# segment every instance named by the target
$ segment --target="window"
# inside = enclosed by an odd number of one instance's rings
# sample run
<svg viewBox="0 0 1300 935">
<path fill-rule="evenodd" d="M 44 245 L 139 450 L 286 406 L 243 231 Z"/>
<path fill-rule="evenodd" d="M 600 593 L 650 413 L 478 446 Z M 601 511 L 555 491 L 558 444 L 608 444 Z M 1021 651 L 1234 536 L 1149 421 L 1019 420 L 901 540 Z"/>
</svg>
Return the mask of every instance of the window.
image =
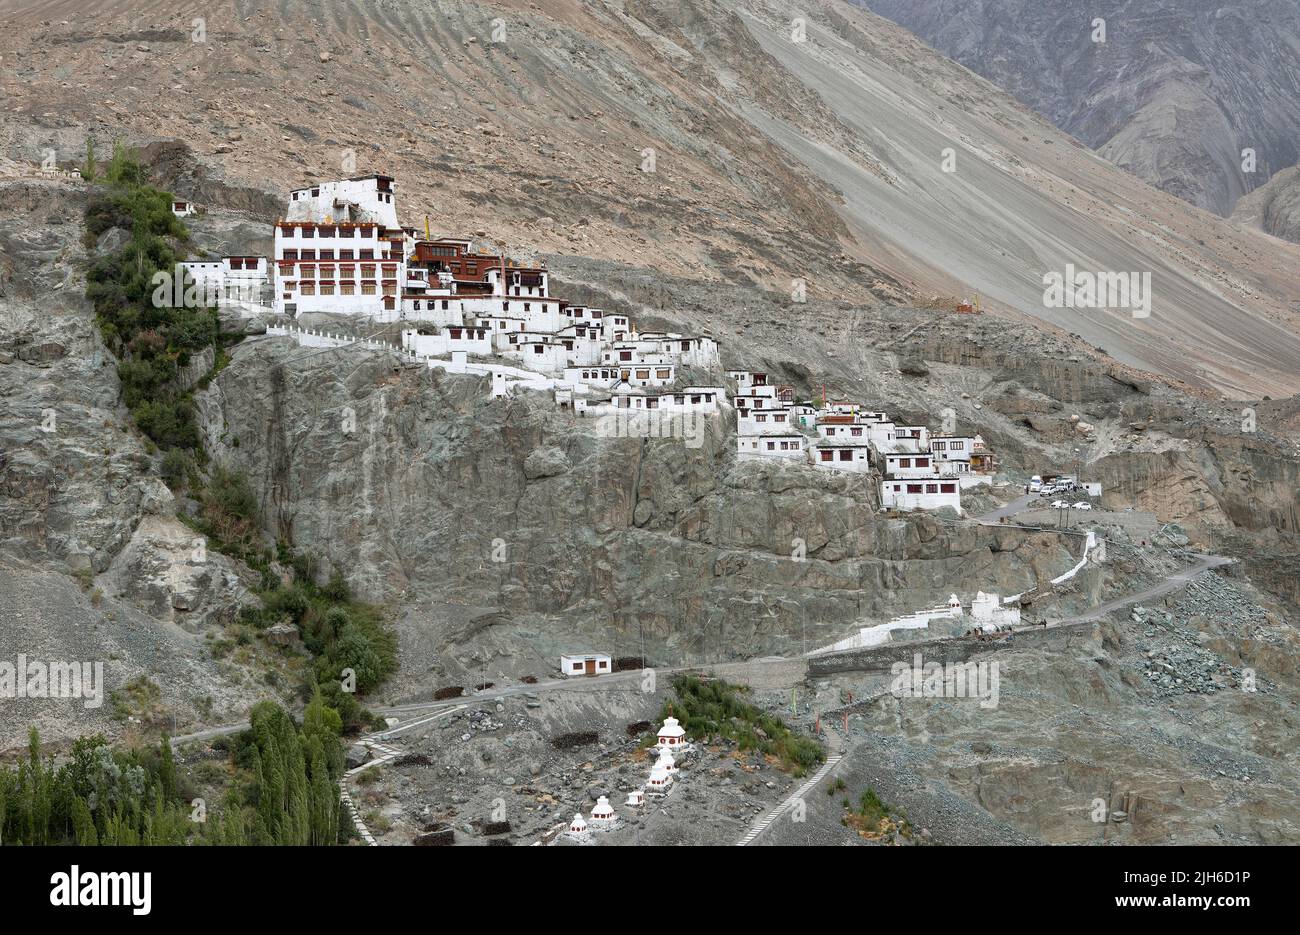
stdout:
<svg viewBox="0 0 1300 935">
<path fill-rule="evenodd" d="M 899 459 L 899 468 L 910 468 L 912 464 L 912 459 L 908 458 Z"/>
<path fill-rule="evenodd" d="M 320 295 L 325 296 L 331 296 L 335 294 L 335 284 L 331 282 L 320 284 Z"/>
<path fill-rule="evenodd" d="M 350 260 L 354 259 L 354 250 L 350 249 L 340 249 L 338 252 L 338 258 L 341 260 Z"/>
<path fill-rule="evenodd" d="M 649 369 L 640 369 L 636 371 L 636 375 L 637 379 L 645 380 L 649 379 Z"/>
<path fill-rule="evenodd" d="M 334 260 L 334 249 L 321 249 L 319 252 L 319 259 L 324 260 Z"/>
<path fill-rule="evenodd" d="M 355 284 L 351 282 L 345 282 L 340 284 L 340 294 L 350 296 L 355 294 Z M 419 307 L 418 300 L 415 308 Z"/>
<path fill-rule="evenodd" d="M 930 458 L 916 458 L 916 467 L 920 468 L 924 468 L 930 466 Z"/>
<path fill-rule="evenodd" d="M 372 281 L 367 282 L 362 282 L 361 287 L 361 294 L 372 296 L 376 294 L 376 283 Z"/>
<path fill-rule="evenodd" d="M 945 442 L 939 441 L 935 441 L 932 445 L 933 451 L 945 451 L 947 446 Z"/>
<path fill-rule="evenodd" d="M 374 260 L 374 249 L 363 249 L 359 251 L 359 258 L 362 260 Z"/>
<path fill-rule="evenodd" d="M 296 249 L 284 249 L 282 258 L 288 260 L 297 260 L 299 251 Z"/>
<path fill-rule="evenodd" d="M 940 485 L 941 493 L 956 493 L 956 485 L 952 483 L 945 483 Z"/>
<path fill-rule="evenodd" d="M 316 258 L 316 251 L 313 249 L 305 249 L 301 251 L 300 259 L 314 261 Z"/>
<path fill-rule="evenodd" d="M 572 664 L 572 671 L 581 671 L 583 667 L 581 662 L 576 662 Z"/>
<path fill-rule="evenodd" d="M 766 423 L 767 419 L 766 415 L 755 413 L 754 418 L 755 422 L 762 423 Z"/>
<path fill-rule="evenodd" d="M 832 461 L 833 457 L 833 451 L 823 449 L 819 452 L 820 456 L 820 460 L 824 462 L 828 462 Z"/>
<path fill-rule="evenodd" d="M 965 446 L 964 442 L 960 441 L 954 441 L 952 444 L 952 450 L 964 450 Z"/>
<path fill-rule="evenodd" d="M 918 483 L 910 483 L 906 485 L 906 490 L 908 494 L 918 494 L 922 493 L 923 485 Z"/>
<path fill-rule="evenodd" d="M 839 452 L 839 460 L 843 462 L 852 460 L 852 451 L 848 449 L 844 449 Z"/>
<path fill-rule="evenodd" d="M 767 450 L 775 450 L 775 443 L 770 441 L 766 443 Z"/>
<path fill-rule="evenodd" d="M 317 293 L 315 291 L 316 287 L 315 282 L 302 282 L 300 285 L 300 293 L 304 296 L 313 296 Z"/>
</svg>

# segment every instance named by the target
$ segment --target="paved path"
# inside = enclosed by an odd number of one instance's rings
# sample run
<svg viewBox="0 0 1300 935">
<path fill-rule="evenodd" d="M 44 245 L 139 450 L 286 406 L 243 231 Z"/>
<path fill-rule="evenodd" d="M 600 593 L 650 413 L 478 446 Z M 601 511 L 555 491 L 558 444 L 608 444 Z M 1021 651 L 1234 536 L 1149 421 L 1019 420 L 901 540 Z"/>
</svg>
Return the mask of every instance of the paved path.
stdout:
<svg viewBox="0 0 1300 935">
<path fill-rule="evenodd" d="M 1029 504 L 1038 498 L 1037 494 L 1023 495 L 988 513 L 976 518 L 977 522 L 988 525 L 1000 525 L 1001 518 L 1013 516 L 1026 508 Z"/>
<path fill-rule="evenodd" d="M 782 802 L 760 817 L 741 840 L 737 842 L 737 846 L 747 846 L 755 840 L 798 801 L 803 800 L 821 780 L 827 776 L 843 758 L 842 754 L 836 754 L 828 757 L 824 764 L 801 786 Z"/>
<path fill-rule="evenodd" d="M 1158 585 L 1102 603 L 1080 615 L 1049 622 L 1049 626 L 1055 626 L 1094 621 L 1115 610 L 1167 595 L 1186 586 L 1195 578 L 1205 571 L 1220 566 L 1233 563 L 1235 559 L 1217 555 L 1200 556 L 1197 562 L 1192 566 L 1167 578 Z"/>
</svg>

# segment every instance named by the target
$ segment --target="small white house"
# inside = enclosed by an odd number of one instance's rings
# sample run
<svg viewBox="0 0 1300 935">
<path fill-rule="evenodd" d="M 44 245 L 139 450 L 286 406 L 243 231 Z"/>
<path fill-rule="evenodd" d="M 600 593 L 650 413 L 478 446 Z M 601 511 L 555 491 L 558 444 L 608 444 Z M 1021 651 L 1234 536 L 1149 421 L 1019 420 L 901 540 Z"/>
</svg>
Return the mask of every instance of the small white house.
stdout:
<svg viewBox="0 0 1300 935">
<path fill-rule="evenodd" d="M 892 509 L 905 511 L 922 510 L 930 510 L 949 507 L 961 513 L 959 484 L 956 480 L 946 481 L 919 481 L 887 480 L 882 483 L 881 492 L 882 506 L 886 509 Z"/>
<path fill-rule="evenodd" d="M 173 201 L 172 206 L 172 213 L 178 217 L 186 217 L 194 215 L 197 210 L 196 206 L 192 203 L 187 201 Z"/>
<path fill-rule="evenodd" d="M 813 463 L 823 469 L 864 473 L 870 471 L 870 445 L 865 439 L 855 443 L 846 443 L 836 444 L 824 443 L 816 449 Z"/>
<path fill-rule="evenodd" d="M 737 437 L 737 453 L 742 456 L 803 459 L 807 439 L 801 434 L 791 433 L 789 434 L 775 434 Z"/>
<path fill-rule="evenodd" d="M 608 654 L 600 653 L 563 654 L 560 659 L 560 666 L 562 674 L 566 677 L 586 675 L 592 676 L 612 673 L 612 657 Z"/>
<path fill-rule="evenodd" d="M 663 725 L 658 732 L 658 739 L 657 744 L 660 749 L 666 749 L 670 750 L 682 747 L 685 743 L 685 730 L 676 718 L 669 716 L 665 720 Z"/>
<path fill-rule="evenodd" d="M 641 789 L 636 789 L 629 792 L 625 804 L 634 807 L 639 807 L 644 805 L 645 797 L 645 792 Z"/>
</svg>

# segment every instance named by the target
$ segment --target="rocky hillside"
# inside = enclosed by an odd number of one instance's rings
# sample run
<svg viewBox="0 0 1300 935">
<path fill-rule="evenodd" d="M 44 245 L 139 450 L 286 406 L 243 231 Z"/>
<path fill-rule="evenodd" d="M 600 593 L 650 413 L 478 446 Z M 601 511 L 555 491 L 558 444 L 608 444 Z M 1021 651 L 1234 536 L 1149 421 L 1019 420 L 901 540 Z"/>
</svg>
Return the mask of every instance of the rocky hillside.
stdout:
<svg viewBox="0 0 1300 935">
<path fill-rule="evenodd" d="M 977 292 L 988 309 L 1049 322 L 1081 335 L 1122 361 L 1233 394 L 1282 396 L 1300 390 L 1295 249 L 1247 234 L 1135 180 L 967 70 L 940 56 L 901 28 L 839 0 L 796 5 L 782 0 L 691 0 L 673 5 L 555 0 L 409 3 L 284 2 L 272 12 L 245 2 L 173 0 L 144 7 L 125 1 L 31 3 L 2 0 L 5 42 L 0 132 L 13 159 L 30 164 L 52 148 L 62 162 L 79 162 L 87 141 L 178 139 L 196 155 L 199 168 L 186 168 L 173 147 L 156 160 L 181 197 L 235 207 L 266 221 L 288 187 L 355 171 L 382 170 L 397 176 L 402 217 L 444 233 L 489 235 L 515 254 L 579 254 L 708 283 L 761 286 L 786 294 L 800 277 L 814 297 L 857 302 L 919 302 L 944 307 Z M 1153 314 L 1044 307 L 1043 277 L 1069 263 L 1080 269 L 1152 272 Z M 784 313 L 794 324 L 815 325 L 796 307 Z"/>
<path fill-rule="evenodd" d="M 1240 197 L 1265 183 L 1274 173 L 1300 162 L 1300 108 L 1296 104 L 1296 89 L 1300 84 L 1300 10 L 1289 0 L 1225 3 L 1216 0 L 1105 0 L 1099 3 L 1042 3 L 1035 0 L 855 0 L 911 30 L 951 58 L 987 78 L 1112 161 L 1163 190 L 1220 215 L 1229 215 Z M 1243 166 L 1243 149 L 1253 149 L 1257 163 L 1248 172 Z M 1105 42 L 1094 42 L 1096 18 L 1105 19 Z"/>
<path fill-rule="evenodd" d="M 1239 201 L 1232 215 L 1233 220 L 1295 243 L 1300 243 L 1300 166 L 1293 166 L 1277 173 L 1266 183 Z"/>
</svg>

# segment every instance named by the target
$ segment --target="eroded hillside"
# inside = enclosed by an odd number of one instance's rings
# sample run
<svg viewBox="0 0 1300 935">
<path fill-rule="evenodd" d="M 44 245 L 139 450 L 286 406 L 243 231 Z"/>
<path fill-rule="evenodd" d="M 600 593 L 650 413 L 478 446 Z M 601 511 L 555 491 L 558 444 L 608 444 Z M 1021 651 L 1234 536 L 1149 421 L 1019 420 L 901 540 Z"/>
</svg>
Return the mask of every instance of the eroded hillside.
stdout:
<svg viewBox="0 0 1300 935">
<path fill-rule="evenodd" d="M 759 285 L 785 292 L 801 277 L 813 296 L 860 301 L 920 300 L 948 307 L 956 296 L 978 293 L 987 308 L 1053 322 L 1108 350 L 1118 359 L 1232 393 L 1289 395 L 1300 371 L 1295 249 L 1242 231 L 1134 180 L 889 22 L 835 0 L 804 8 L 767 0 L 697 0 L 668 7 L 630 3 L 283 3 L 273 13 L 255 4 L 21 4 L 8 0 L 4 10 L 10 68 L 0 78 L 9 109 L 3 129 L 16 158 L 79 160 L 87 140 L 182 138 L 222 185 L 276 191 L 348 171 L 384 170 L 401 179 L 404 216 L 445 233 L 485 233 L 517 254 L 580 254 L 711 282 Z M 1070 263 L 1084 270 L 1149 271 L 1154 295 L 1152 314 L 1044 307 L 1043 276 Z M 213 185 L 181 176 L 177 194 L 201 200 Z M 203 42 L 194 41 L 194 18 L 203 17 Z M 266 220 L 267 204 L 245 199 Z"/>
</svg>

